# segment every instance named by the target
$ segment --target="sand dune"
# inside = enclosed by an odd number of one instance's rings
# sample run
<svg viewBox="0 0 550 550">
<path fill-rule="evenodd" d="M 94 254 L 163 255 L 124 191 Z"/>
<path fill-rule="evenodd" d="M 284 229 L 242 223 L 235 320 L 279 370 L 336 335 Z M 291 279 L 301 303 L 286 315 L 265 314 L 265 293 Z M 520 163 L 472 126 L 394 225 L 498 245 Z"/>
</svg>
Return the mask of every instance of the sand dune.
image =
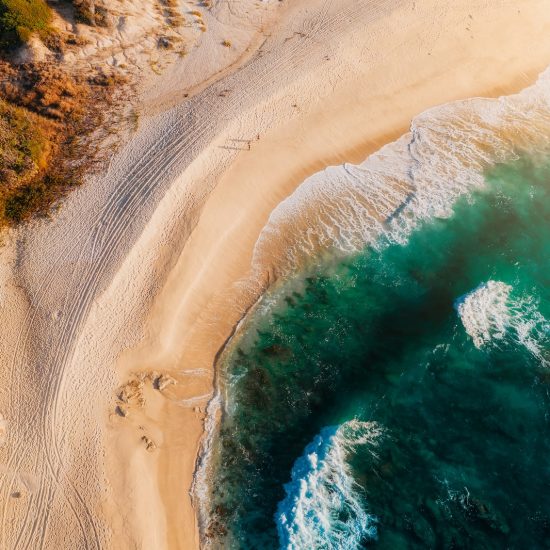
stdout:
<svg viewBox="0 0 550 550">
<path fill-rule="evenodd" d="M 1 375 L 0 404 L 1 548 L 194 548 L 200 543 L 190 492 L 208 399 L 212 396 L 215 356 L 239 319 L 273 277 L 268 270 L 255 274 L 251 265 L 254 244 L 271 211 L 309 175 L 331 164 L 359 161 L 406 130 L 412 117 L 433 105 L 465 97 L 509 93 L 527 86 L 550 62 L 550 11 L 545 0 L 503 1 L 440 1 L 304 0 L 258 12 L 257 34 L 241 38 L 238 52 L 207 74 L 209 83 L 200 85 L 200 63 L 213 68 L 208 52 L 170 69 L 143 92 L 144 112 L 138 133 L 115 155 L 108 169 L 71 196 L 51 221 L 41 221 L 7 236 L 1 255 Z M 213 42 L 232 31 L 230 17 Z"/>
</svg>

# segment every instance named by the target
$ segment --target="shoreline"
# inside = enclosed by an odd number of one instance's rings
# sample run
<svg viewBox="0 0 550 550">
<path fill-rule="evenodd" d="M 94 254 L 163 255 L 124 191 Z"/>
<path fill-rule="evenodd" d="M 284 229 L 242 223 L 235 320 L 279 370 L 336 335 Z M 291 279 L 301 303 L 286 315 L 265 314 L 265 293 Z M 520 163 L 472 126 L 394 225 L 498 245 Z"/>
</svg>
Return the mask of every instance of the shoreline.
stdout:
<svg viewBox="0 0 550 550">
<path fill-rule="evenodd" d="M 550 62 L 549 52 L 540 52 L 539 58 L 530 57 L 530 68 L 508 67 L 504 76 L 500 67 L 485 60 L 473 72 L 468 52 L 461 52 L 466 62 L 452 64 L 452 72 L 448 66 L 449 51 L 456 52 L 458 46 L 449 38 L 448 43 L 441 48 L 434 72 L 439 72 L 439 83 L 434 84 L 420 75 L 404 75 L 411 80 L 406 86 L 402 81 L 392 83 L 395 93 L 402 88 L 412 89 L 413 97 L 409 94 L 407 109 L 388 123 L 387 116 L 372 116 L 375 130 L 364 132 L 353 119 L 358 111 L 346 112 L 350 100 L 366 81 L 353 82 L 347 90 L 335 92 L 329 114 L 323 109 L 331 102 L 328 98 L 316 109 L 275 129 L 252 144 L 251 150 L 241 153 L 221 178 L 205 204 L 198 222 L 163 290 L 157 299 L 151 323 L 160 326 L 165 323 L 179 334 L 186 334 L 177 354 L 180 364 L 190 364 L 199 369 L 210 369 L 231 332 L 253 302 L 257 300 L 265 287 L 265 280 L 253 288 L 243 288 L 242 282 L 247 280 L 254 243 L 274 206 L 287 196 L 308 176 L 329 165 L 345 162 L 360 162 L 383 145 L 404 134 L 412 117 L 433 106 L 459 99 L 477 97 L 496 97 L 516 92 L 528 86 Z M 178 461 L 167 457 L 159 466 L 158 473 L 166 509 L 173 509 L 175 501 L 165 480 Z M 202 436 L 205 419 L 201 410 L 200 415 L 181 416 L 179 422 L 195 422 L 194 433 Z M 497 42 L 490 53 L 501 57 L 500 64 L 509 56 L 525 53 L 522 48 L 504 52 Z M 255 177 L 260 174 L 267 175 L 268 182 L 263 184 L 263 191 L 268 193 L 268 198 L 253 192 Z M 167 404 L 163 415 L 167 424 L 173 424 L 173 409 Z M 237 240 L 239 245 L 228 266 L 223 250 L 235 251 Z M 301 153 L 301 161 L 286 164 L 281 161 L 294 157 L 297 150 Z M 393 102 L 384 97 L 378 101 L 378 105 L 394 104 L 400 100 L 392 96 Z M 176 299 L 180 317 L 168 312 Z M 500 12 L 496 28 L 511 15 Z M 213 229 L 221 226 L 230 228 L 221 235 Z M 200 443 L 194 439 L 193 453 L 196 458 Z M 246 214 L 241 213 L 243 196 L 250 202 L 245 206 Z M 457 81 L 462 84 L 451 92 L 448 86 Z M 483 79 L 474 73 L 484 70 Z M 306 145 L 311 141 L 317 142 L 312 148 Z M 151 355 L 158 358 L 158 350 Z M 369 109 L 376 111 L 376 104 Z M 463 14 L 467 18 L 468 7 Z"/>
<path fill-rule="evenodd" d="M 143 116 L 102 173 L 90 175 L 89 182 L 70 194 L 57 214 L 9 232 L 0 254 L 0 312 L 4 320 L 0 345 L 5 383 L 0 395 L 1 546 L 99 548 L 197 548 L 201 545 L 195 508 L 190 494 L 215 383 L 214 365 L 253 305 L 276 279 L 284 242 L 263 254 L 261 271 L 251 264 L 258 237 L 275 208 L 309 176 L 331 165 L 359 162 L 407 132 L 413 117 L 435 105 L 476 96 L 499 96 L 524 89 L 550 62 L 550 15 L 545 0 L 512 0 L 456 2 L 435 0 L 298 0 L 291 2 L 245 0 L 234 13 L 222 2 L 206 14 L 209 32 L 196 30 L 197 46 L 143 88 L 139 102 Z M 222 45 L 231 38 L 232 49 Z"/>
<path fill-rule="evenodd" d="M 216 434 L 215 430 L 219 427 L 220 419 L 224 405 L 224 399 L 217 380 L 219 376 L 220 362 L 226 353 L 231 353 L 230 349 L 243 327 L 258 308 L 268 292 L 276 291 L 279 284 L 285 284 L 288 275 L 283 275 L 264 284 L 253 302 L 236 322 L 227 338 L 218 351 L 213 362 L 214 376 L 214 393 L 208 404 L 205 423 L 208 427 L 204 431 L 201 445 L 197 454 L 197 467 L 194 474 L 193 487 L 191 492 L 196 510 L 204 507 L 207 511 L 209 503 L 208 498 L 195 489 L 198 483 L 208 484 L 208 475 L 211 471 L 210 456 L 213 450 Z M 532 87 L 544 72 L 550 71 L 550 65 L 534 77 L 530 85 L 518 88 L 514 85 L 508 87 L 499 87 L 498 90 L 504 90 L 503 94 L 493 94 L 489 93 L 465 99 L 466 103 L 471 100 L 486 99 L 503 99 L 511 97 Z M 300 265 L 297 270 L 289 273 L 288 277 L 292 278 L 296 276 L 300 278 L 303 274 L 308 272 L 308 265 Z M 435 107 L 444 107 L 448 105 L 453 105 L 455 100 Z M 372 154 L 370 154 L 358 164 L 364 164 Z M 430 108 L 418 115 L 422 116 L 429 112 Z M 208 486 L 203 486 L 201 490 L 208 492 Z M 209 413 L 209 409 L 212 404 L 214 409 Z M 335 257 L 329 255 L 329 261 Z M 201 518 L 199 513 L 199 526 L 201 523 Z M 404 133 L 398 135 L 403 138 Z M 387 142 L 391 145 L 394 142 Z"/>
</svg>

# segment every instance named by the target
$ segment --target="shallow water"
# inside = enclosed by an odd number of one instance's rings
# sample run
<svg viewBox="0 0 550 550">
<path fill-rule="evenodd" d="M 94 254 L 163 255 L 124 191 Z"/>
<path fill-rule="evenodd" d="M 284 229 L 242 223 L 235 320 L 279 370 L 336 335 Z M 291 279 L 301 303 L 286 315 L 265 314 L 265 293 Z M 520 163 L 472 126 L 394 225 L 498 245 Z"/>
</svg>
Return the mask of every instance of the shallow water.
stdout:
<svg viewBox="0 0 550 550">
<path fill-rule="evenodd" d="M 224 412 L 213 458 L 214 473 L 209 526 L 205 533 L 213 545 L 234 548 L 358 548 L 366 546 L 385 548 L 550 548 L 550 437 L 549 433 L 550 369 L 550 161 L 525 158 L 498 166 L 485 176 L 485 188 L 456 201 L 451 218 L 424 221 L 402 245 L 382 241 L 338 262 L 327 262 L 269 292 L 224 355 L 220 384 L 224 401 Z"/>
</svg>

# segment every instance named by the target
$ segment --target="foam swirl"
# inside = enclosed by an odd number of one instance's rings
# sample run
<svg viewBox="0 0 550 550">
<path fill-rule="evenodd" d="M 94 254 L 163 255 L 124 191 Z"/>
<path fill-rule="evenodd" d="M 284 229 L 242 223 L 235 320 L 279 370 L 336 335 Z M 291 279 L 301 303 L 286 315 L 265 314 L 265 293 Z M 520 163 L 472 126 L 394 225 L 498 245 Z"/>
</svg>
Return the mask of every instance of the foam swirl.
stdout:
<svg viewBox="0 0 550 550">
<path fill-rule="evenodd" d="M 328 168 L 307 179 L 273 211 L 255 246 L 253 264 L 259 272 L 268 270 L 276 275 L 285 275 L 322 251 L 345 254 L 361 250 L 368 244 L 405 241 L 412 230 L 425 219 L 450 217 L 454 203 L 458 197 L 484 186 L 484 171 L 495 164 L 514 160 L 523 152 L 547 151 L 550 132 L 550 68 L 539 77 L 536 84 L 518 94 L 494 99 L 477 98 L 453 102 L 430 109 L 415 118 L 408 133 L 394 143 L 390 143 L 358 165 L 347 164 Z"/>
<path fill-rule="evenodd" d="M 363 541 L 376 537 L 376 518 L 365 510 L 357 485 L 352 476 L 347 461 L 351 452 L 359 445 L 367 445 L 373 454 L 382 430 L 376 423 L 353 420 L 339 426 L 324 428 L 307 447 L 303 455 L 296 461 L 291 474 L 291 482 L 285 485 L 286 497 L 279 503 L 276 519 L 281 549 L 296 550 L 307 548 L 327 549 L 348 548 L 358 548 Z"/>
<path fill-rule="evenodd" d="M 480 349 L 487 346 L 501 347 L 507 343 L 514 345 L 521 345 L 544 365 L 548 366 L 549 362 L 545 355 L 550 343 L 550 324 L 538 310 L 536 297 L 528 296 L 517 298 L 512 297 L 513 287 L 500 281 L 491 280 L 482 284 L 457 300 L 455 306 L 465 330 L 472 339 L 475 346 Z"/>
</svg>

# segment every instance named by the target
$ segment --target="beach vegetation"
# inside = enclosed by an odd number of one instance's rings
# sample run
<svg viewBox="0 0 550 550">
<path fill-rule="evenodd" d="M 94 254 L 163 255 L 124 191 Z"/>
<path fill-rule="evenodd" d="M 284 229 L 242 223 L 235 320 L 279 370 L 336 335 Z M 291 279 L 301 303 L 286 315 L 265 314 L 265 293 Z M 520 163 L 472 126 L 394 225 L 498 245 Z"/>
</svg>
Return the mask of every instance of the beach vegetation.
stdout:
<svg viewBox="0 0 550 550">
<path fill-rule="evenodd" d="M 47 136 L 39 117 L 26 109 L 11 105 L 0 98 L 0 178 L 4 184 L 9 183 L 17 176 L 25 173 L 34 172 L 45 166 L 49 148 L 47 142 Z"/>
<path fill-rule="evenodd" d="M 5 51 L 15 49 L 28 41 L 35 32 L 41 38 L 46 41 L 53 32 L 50 26 L 52 18 L 52 12 L 50 7 L 46 4 L 45 0 L 0 0 L 0 49 Z"/>
<path fill-rule="evenodd" d="M 169 26 L 174 27 L 178 27 L 182 26 L 185 22 L 185 18 L 181 14 L 179 10 L 179 5 L 178 0 L 161 0 L 161 5 L 164 7 L 163 12 Z"/>
<path fill-rule="evenodd" d="M 98 2 L 91 0 L 72 0 L 72 3 L 75 9 L 75 18 L 77 22 L 92 26 L 109 27 L 109 14 L 107 8 Z"/>
<path fill-rule="evenodd" d="M 84 46 L 89 41 L 75 33 L 56 30 L 53 20 L 53 12 L 46 0 L 0 0 L 0 228 L 26 221 L 37 215 L 46 215 L 67 191 L 81 182 L 84 174 L 100 165 L 108 154 L 98 146 L 102 139 L 110 135 L 116 121 L 111 119 L 107 125 L 105 115 L 108 108 L 122 99 L 116 92 L 116 88 L 127 83 L 127 77 L 113 70 L 98 66 L 85 73 L 73 73 L 61 63 L 52 62 L 50 55 L 45 62 L 30 58 L 27 63 L 16 63 L 14 55 L 19 48 L 36 37 L 52 52 L 59 53 L 67 48 Z M 103 0 L 65 0 L 73 7 L 76 20 L 90 25 L 109 26 L 112 20 Z M 165 0 L 168 5 L 176 5 L 178 0 Z M 172 47 L 172 37 L 164 43 L 166 47 Z M 136 129 L 139 122 L 136 115 L 133 120 Z"/>
<path fill-rule="evenodd" d="M 113 100 L 113 88 L 121 79 L 108 75 L 99 75 L 97 79 L 72 77 L 60 68 L 48 63 L 14 67 L 8 63 L 0 60 L 0 72 L 5 78 L 0 83 L 0 226 L 14 225 L 29 219 L 37 214 L 47 214 L 51 208 L 66 191 L 80 183 L 84 171 L 93 168 L 96 162 L 96 146 L 90 136 L 99 125 L 106 105 Z"/>
<path fill-rule="evenodd" d="M 0 98 L 0 225 L 17 223 L 26 219 L 41 206 L 51 202 L 53 189 L 60 183 L 53 171 L 48 171 L 48 164 L 51 156 L 55 151 L 54 137 L 56 124 L 24 107 L 13 105 Z"/>
<path fill-rule="evenodd" d="M 185 23 L 185 19 L 178 11 L 171 8 L 168 8 L 166 11 L 167 20 L 169 25 L 172 27 L 181 27 Z"/>
<path fill-rule="evenodd" d="M 222 41 L 222 45 L 225 47 L 230 48 L 232 44 L 231 43 L 229 40 L 226 39 Z"/>
<path fill-rule="evenodd" d="M 129 116 L 129 120 L 131 124 L 133 131 L 136 132 L 139 128 L 140 115 L 139 111 L 135 108 L 133 108 Z"/>
<path fill-rule="evenodd" d="M 149 60 L 149 66 L 154 73 L 158 75 L 162 74 L 161 70 L 158 64 L 158 61 L 154 60 Z"/>
</svg>

